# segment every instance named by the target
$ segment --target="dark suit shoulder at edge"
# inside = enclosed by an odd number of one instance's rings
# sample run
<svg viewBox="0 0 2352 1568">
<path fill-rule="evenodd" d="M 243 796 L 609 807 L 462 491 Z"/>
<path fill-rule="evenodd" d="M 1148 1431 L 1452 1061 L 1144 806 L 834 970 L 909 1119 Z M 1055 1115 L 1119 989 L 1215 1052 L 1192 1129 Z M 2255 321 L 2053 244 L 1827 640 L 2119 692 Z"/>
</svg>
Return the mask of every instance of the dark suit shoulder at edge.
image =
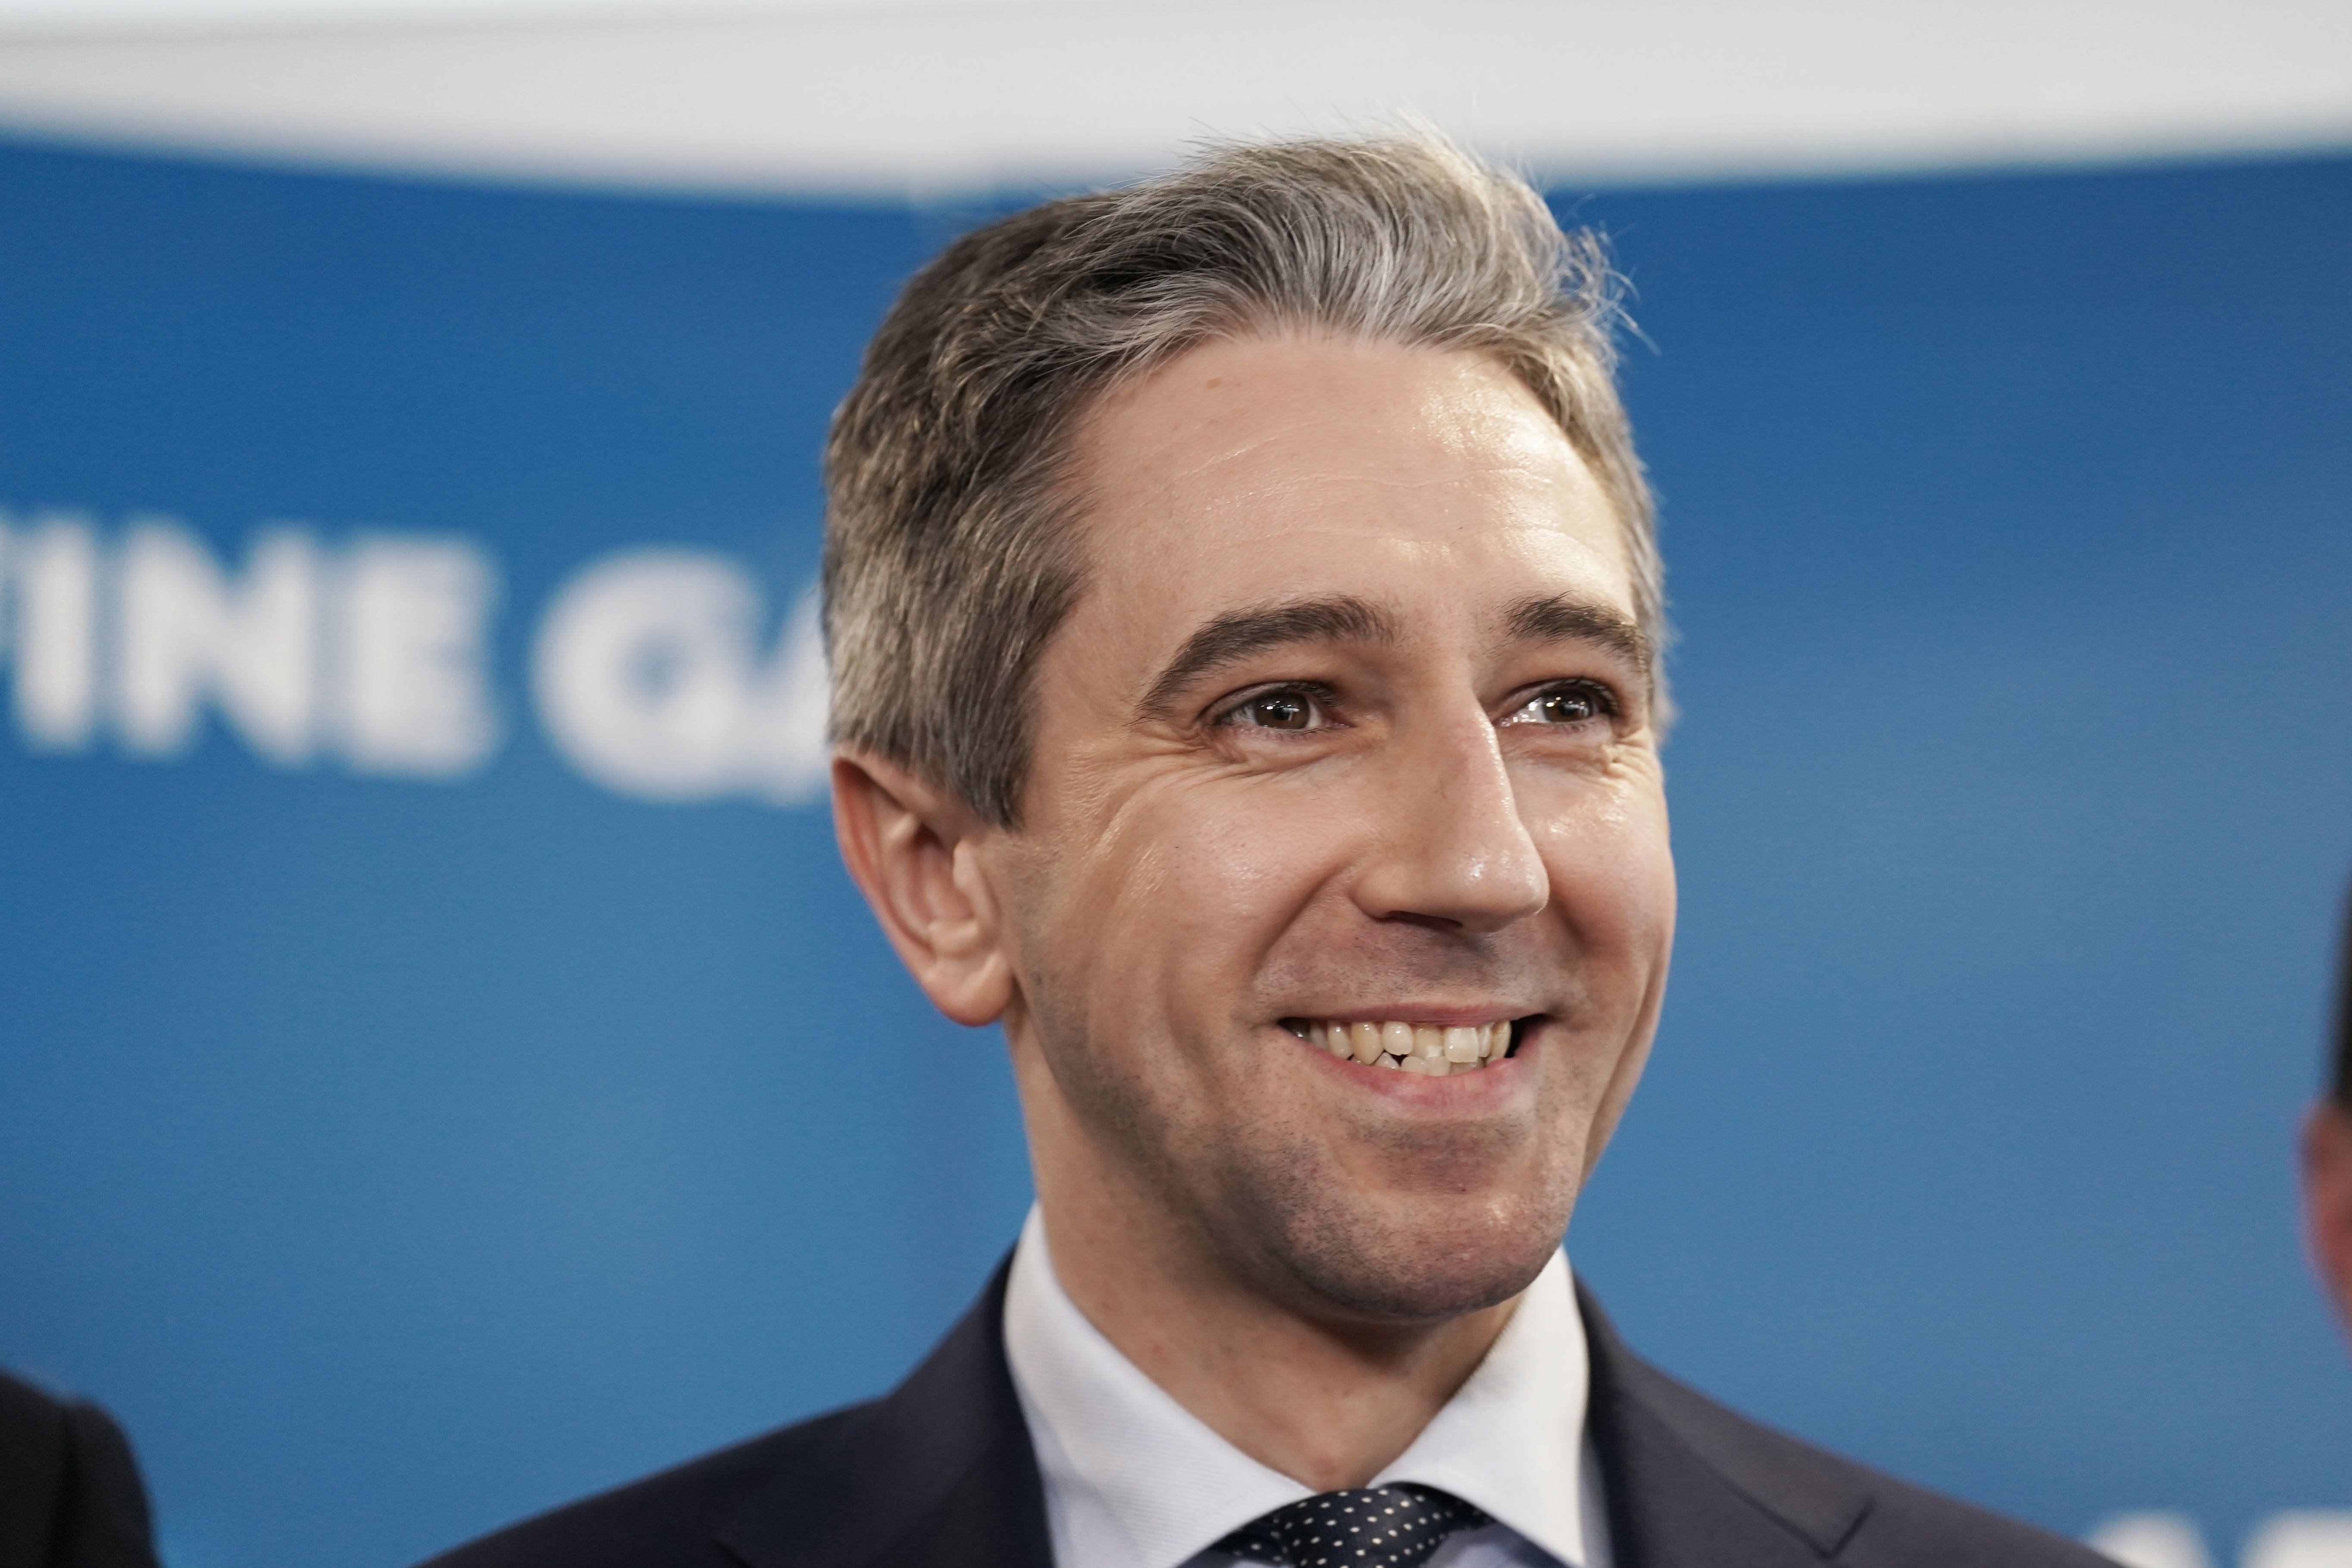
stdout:
<svg viewBox="0 0 2352 1568">
<path fill-rule="evenodd" d="M 2114 1568 L 2107 1559 L 2064 1538 L 1859 1464 L 1745 1416 L 1624 1351 L 1615 1346 L 1620 1394 L 1645 1409 L 1754 1505 L 1780 1519 L 1834 1561 L 1857 1564 L 1936 1563 L 1942 1568 L 2000 1564 L 2009 1568 Z"/>
<path fill-rule="evenodd" d="M 651 1561 L 673 1562 L 682 1543 L 698 1542 L 711 1563 L 733 1564 L 736 1560 L 715 1542 L 718 1531 L 751 1495 L 772 1483 L 777 1474 L 826 1451 L 840 1430 L 877 1406 L 866 1401 L 775 1430 L 653 1475 L 517 1522 L 421 1563 L 418 1568 L 627 1568 Z"/>
<path fill-rule="evenodd" d="M 0 1371 L 0 1455 L 8 1458 L 11 1476 L 24 1470 L 35 1456 L 40 1456 L 48 1468 L 60 1462 L 66 1438 L 66 1405 L 41 1388 Z"/>
</svg>

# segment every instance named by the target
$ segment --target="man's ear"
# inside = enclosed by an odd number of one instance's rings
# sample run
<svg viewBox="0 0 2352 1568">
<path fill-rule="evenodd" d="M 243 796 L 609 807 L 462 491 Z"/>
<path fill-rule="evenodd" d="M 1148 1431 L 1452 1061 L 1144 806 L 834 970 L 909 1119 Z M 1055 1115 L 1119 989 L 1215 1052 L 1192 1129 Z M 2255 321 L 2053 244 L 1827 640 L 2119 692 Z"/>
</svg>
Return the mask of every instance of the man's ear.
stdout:
<svg viewBox="0 0 2352 1568">
<path fill-rule="evenodd" d="M 934 1005 L 954 1021 L 975 1027 L 996 1021 L 1012 1001 L 1013 981 L 996 894 L 981 850 L 993 828 L 959 797 L 879 757 L 844 750 L 831 764 L 836 835 L 845 864 L 901 959 Z"/>
<path fill-rule="evenodd" d="M 2352 1331 L 2352 1114 L 2325 1097 L 2307 1113 L 2303 1129 L 2302 1155 L 2305 1233 L 2312 1261 L 2348 1331 Z"/>
</svg>

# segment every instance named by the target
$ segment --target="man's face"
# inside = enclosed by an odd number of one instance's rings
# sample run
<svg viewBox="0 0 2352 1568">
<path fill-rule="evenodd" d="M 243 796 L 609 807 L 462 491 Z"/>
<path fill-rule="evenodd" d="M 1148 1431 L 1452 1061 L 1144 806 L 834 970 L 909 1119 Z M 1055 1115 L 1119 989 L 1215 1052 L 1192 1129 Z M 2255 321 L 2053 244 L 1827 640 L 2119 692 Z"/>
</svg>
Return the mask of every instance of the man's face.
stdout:
<svg viewBox="0 0 2352 1568">
<path fill-rule="evenodd" d="M 1675 902 L 1661 774 L 1626 551 L 1607 499 L 1553 421 L 1509 374 L 1479 354 L 1277 337 L 1201 347 L 1093 410 L 1077 447 L 1088 586 L 1036 672 L 1033 763 L 1021 829 L 993 842 L 1017 994 L 1008 1017 L 1025 1091 L 1059 1100 L 1049 1122 L 1067 1128 L 1250 1287 L 1323 1315 L 1396 1322 L 1441 1319 L 1507 1299 L 1540 1269 L 1641 1069 L 1664 985 Z M 1444 1029 L 1482 1045 L 1509 1028 L 1508 1057 L 1431 1075 L 1389 1059 Z M 1333 1054 L 1370 1040 L 1375 1063 Z"/>
<path fill-rule="evenodd" d="M 2313 1265 L 2347 1331 L 2352 1331 L 2352 1110 L 2327 1094 L 2309 1110 L 2302 1132 L 2305 1239 Z"/>
</svg>

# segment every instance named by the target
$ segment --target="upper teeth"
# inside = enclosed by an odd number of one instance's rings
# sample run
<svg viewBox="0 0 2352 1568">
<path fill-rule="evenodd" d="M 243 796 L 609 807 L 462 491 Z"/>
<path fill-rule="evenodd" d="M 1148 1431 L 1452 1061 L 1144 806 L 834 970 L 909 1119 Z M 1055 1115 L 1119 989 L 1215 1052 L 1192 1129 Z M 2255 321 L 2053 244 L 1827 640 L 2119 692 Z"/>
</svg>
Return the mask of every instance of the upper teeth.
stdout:
<svg viewBox="0 0 2352 1568">
<path fill-rule="evenodd" d="M 1476 1069 L 1505 1056 L 1511 1046 L 1511 1025 L 1507 1020 L 1481 1026 L 1444 1027 L 1393 1021 L 1313 1021 L 1303 1024 L 1304 1037 L 1337 1057 L 1433 1077 Z"/>
</svg>

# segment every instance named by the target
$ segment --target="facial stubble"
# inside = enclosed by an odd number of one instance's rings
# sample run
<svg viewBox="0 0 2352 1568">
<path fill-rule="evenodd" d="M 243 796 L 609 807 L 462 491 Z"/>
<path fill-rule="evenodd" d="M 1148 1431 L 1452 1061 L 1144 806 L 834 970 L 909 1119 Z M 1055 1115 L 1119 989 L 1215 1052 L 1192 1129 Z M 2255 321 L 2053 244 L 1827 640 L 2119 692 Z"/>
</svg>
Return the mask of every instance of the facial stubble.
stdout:
<svg viewBox="0 0 2352 1568">
<path fill-rule="evenodd" d="M 1592 1107 L 1562 1117 L 1551 1097 L 1595 1098 L 1599 1086 L 1572 1070 L 1555 1074 L 1527 1119 L 1402 1126 L 1319 1075 L 1380 1069 L 1328 1067 L 1286 1037 L 1228 1043 L 1234 1055 L 1298 1052 L 1239 1074 L 1195 1041 L 1192 1073 L 1154 1078 L 1139 1070 L 1136 1043 L 1091 1040 L 1082 1023 L 1045 1005 L 1030 1014 L 1037 1046 L 1076 1127 L 1182 1237 L 1202 1268 L 1309 1319 L 1344 1326 L 1440 1323 L 1513 1298 L 1533 1280 L 1561 1240 L 1581 1182 Z M 1220 1079 L 1240 1093 L 1202 1092 Z M 1170 1040 L 1149 1048 L 1184 1051 L 1186 1043 Z"/>
</svg>

